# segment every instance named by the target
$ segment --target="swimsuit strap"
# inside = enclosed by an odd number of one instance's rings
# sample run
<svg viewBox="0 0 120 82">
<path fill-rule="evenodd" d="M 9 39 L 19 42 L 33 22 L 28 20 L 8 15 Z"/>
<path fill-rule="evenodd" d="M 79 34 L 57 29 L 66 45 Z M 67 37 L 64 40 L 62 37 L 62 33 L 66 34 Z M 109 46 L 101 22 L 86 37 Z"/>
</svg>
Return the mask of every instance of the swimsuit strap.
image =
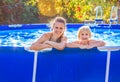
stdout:
<svg viewBox="0 0 120 82">
<path fill-rule="evenodd" d="M 57 43 L 61 42 L 61 40 L 62 36 L 61 36 L 54 42 L 59 42 Z M 50 42 L 51 40 L 53 35 L 52 33 L 49 39 Z"/>
<path fill-rule="evenodd" d="M 50 41 L 51 41 L 53 34 L 51 34 L 49 40 Z"/>
</svg>

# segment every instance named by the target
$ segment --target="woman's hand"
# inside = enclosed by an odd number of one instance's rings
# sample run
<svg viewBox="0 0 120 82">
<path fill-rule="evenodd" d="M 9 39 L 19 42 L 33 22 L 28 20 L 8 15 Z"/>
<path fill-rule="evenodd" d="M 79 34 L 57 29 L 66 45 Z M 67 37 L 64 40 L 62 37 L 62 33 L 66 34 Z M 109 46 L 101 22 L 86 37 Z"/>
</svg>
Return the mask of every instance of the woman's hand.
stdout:
<svg viewBox="0 0 120 82">
<path fill-rule="evenodd" d="M 49 44 L 50 46 L 51 42 L 52 41 L 46 41 L 42 44 Z"/>
</svg>

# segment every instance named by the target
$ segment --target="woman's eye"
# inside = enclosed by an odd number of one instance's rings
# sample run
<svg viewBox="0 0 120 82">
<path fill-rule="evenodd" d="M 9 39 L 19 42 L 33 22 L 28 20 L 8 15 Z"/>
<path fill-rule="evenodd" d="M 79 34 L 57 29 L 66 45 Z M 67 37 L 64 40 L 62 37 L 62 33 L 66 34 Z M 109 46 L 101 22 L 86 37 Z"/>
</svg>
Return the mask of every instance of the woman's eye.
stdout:
<svg viewBox="0 0 120 82">
<path fill-rule="evenodd" d="M 58 29 L 58 27 L 54 27 L 57 29 Z"/>
<path fill-rule="evenodd" d="M 62 30 L 64 28 L 61 27 L 60 29 Z"/>
</svg>

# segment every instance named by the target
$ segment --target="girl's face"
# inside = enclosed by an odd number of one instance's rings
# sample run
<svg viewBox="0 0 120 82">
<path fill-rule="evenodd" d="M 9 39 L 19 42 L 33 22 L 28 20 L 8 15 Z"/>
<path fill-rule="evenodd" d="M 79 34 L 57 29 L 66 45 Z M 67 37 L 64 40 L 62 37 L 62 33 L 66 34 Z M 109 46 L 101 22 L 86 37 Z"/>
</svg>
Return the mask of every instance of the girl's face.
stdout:
<svg viewBox="0 0 120 82">
<path fill-rule="evenodd" d="M 59 37 L 64 33 L 65 29 L 65 24 L 60 22 L 55 22 L 55 23 L 53 27 L 53 32 L 55 36 Z"/>
<path fill-rule="evenodd" d="M 89 32 L 85 31 L 82 31 L 80 34 L 80 39 L 83 40 L 89 40 L 90 37 Z"/>
</svg>

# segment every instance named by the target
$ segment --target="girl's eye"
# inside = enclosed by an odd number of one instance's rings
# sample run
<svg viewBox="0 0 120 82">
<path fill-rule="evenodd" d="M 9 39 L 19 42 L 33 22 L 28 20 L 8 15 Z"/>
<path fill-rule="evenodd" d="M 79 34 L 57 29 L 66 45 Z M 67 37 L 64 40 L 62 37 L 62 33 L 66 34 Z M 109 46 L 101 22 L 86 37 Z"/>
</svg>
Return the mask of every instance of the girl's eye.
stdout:
<svg viewBox="0 0 120 82">
<path fill-rule="evenodd" d="M 80 34 L 83 35 L 85 34 Z"/>
<path fill-rule="evenodd" d="M 86 35 L 88 35 L 87 33 Z"/>
</svg>

